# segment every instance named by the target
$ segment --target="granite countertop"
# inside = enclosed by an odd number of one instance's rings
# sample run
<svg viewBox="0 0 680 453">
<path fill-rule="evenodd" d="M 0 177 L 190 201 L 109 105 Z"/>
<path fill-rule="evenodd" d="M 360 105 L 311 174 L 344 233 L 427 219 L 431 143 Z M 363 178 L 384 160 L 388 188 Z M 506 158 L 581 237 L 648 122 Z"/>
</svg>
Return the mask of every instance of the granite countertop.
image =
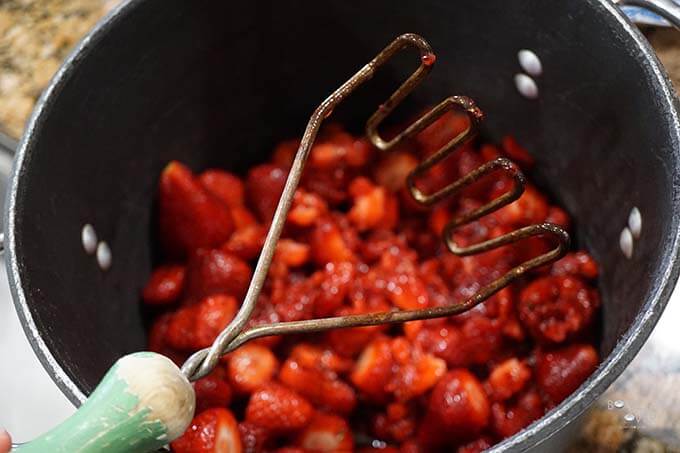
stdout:
<svg viewBox="0 0 680 453">
<path fill-rule="evenodd" d="M 653 453 L 669 452 L 680 453 L 680 342 L 677 335 L 677 326 L 680 322 L 680 291 L 676 291 L 652 336 L 636 359 L 590 411 L 580 438 L 575 440 L 572 452 L 620 452 Z M 11 136 L 18 138 L 38 96 L 71 48 L 118 0 L 0 0 L 0 129 Z M 680 33 L 670 29 L 647 29 L 646 33 L 670 75 L 676 87 L 680 87 Z"/>
</svg>

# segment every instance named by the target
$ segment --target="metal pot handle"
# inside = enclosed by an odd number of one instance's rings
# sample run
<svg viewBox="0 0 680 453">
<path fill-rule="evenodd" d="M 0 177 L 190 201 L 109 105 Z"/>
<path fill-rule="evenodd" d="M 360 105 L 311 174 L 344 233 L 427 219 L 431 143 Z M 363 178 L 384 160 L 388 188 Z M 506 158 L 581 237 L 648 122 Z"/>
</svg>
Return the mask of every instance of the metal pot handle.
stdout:
<svg viewBox="0 0 680 453">
<path fill-rule="evenodd" d="M 635 6 L 643 8 L 653 12 L 664 18 L 673 26 L 680 31 L 680 5 L 676 4 L 673 0 L 614 0 L 615 3 L 620 6 Z"/>
</svg>

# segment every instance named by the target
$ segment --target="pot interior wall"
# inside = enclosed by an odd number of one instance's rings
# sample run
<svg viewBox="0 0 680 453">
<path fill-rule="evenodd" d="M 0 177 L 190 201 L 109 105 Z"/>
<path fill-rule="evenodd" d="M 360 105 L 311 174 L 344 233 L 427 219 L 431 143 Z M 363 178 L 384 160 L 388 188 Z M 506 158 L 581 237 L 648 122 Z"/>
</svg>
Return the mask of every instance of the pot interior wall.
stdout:
<svg viewBox="0 0 680 453">
<path fill-rule="evenodd" d="M 117 357 L 145 347 L 144 323 L 138 296 L 154 260 L 154 197 L 158 175 L 166 162 L 178 158 L 197 170 L 213 165 L 239 171 L 264 158 L 278 140 L 300 135 L 312 110 L 328 94 L 398 34 L 415 31 L 430 41 L 438 56 L 431 75 L 403 107 L 409 113 L 453 94 L 468 94 L 486 111 L 485 134 L 494 140 L 509 132 L 532 151 L 538 162 L 535 176 L 575 217 L 578 246 L 589 249 L 603 267 L 600 282 L 604 303 L 600 352 L 606 357 L 658 284 L 660 263 L 667 258 L 666 238 L 671 237 L 671 133 L 662 109 L 650 99 L 660 90 L 629 37 L 618 34 L 608 13 L 592 2 L 475 0 L 441 1 L 302 2 L 191 2 L 168 0 L 164 2 L 139 2 L 93 39 L 83 58 L 74 63 L 48 101 L 27 144 L 27 155 L 17 188 L 16 253 L 24 290 L 37 328 L 57 361 L 84 392 L 89 392 Z M 418 62 L 409 52 L 334 114 L 358 129 L 371 112 Z M 512 77 L 520 71 L 516 54 L 522 47 L 534 50 L 542 58 L 544 73 L 537 81 L 541 97 L 530 101 L 517 94 Z M 103 274 L 93 258 L 81 250 L 80 229 L 90 222 L 113 249 L 113 267 Z M 638 206 L 643 216 L 643 233 L 631 261 L 624 258 L 617 243 L 631 207 Z"/>
</svg>

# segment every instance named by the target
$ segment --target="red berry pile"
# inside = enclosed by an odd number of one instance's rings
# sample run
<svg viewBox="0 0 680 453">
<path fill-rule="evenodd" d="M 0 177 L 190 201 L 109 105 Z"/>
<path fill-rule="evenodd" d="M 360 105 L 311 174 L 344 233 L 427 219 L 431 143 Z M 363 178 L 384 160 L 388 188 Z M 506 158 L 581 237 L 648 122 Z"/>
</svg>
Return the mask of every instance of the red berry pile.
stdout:
<svg viewBox="0 0 680 453">
<path fill-rule="evenodd" d="M 171 444 L 174 452 L 409 452 L 478 452 L 526 427 L 573 392 L 598 366 L 598 354 L 592 345 L 600 301 L 594 282 L 599 267 L 586 252 L 579 251 L 532 273 L 466 313 L 454 317 L 389 326 L 354 328 L 307 336 L 258 338 L 224 357 L 212 374 L 196 382 L 197 414 L 186 434 Z M 415 165 L 466 127 L 466 118 L 450 113 L 390 154 L 381 154 L 365 140 L 351 135 L 335 124 L 325 128 L 312 149 L 251 325 L 342 315 L 439 306 L 463 300 L 519 263 L 551 248 L 549 239 L 534 238 L 479 255 L 461 258 L 447 252 L 440 235 L 450 217 L 472 210 L 511 189 L 512 179 L 499 174 L 465 189 L 460 196 L 425 210 L 414 202 L 405 188 L 405 178 Z M 209 345 L 234 316 L 245 293 L 298 144 L 294 139 L 277 145 L 269 162 L 251 168 L 245 178 L 216 168 L 196 174 L 179 162 L 170 162 L 159 177 L 159 230 L 165 261 L 152 274 L 141 296 L 156 314 L 149 335 L 149 348 L 180 363 L 193 352 Z M 551 222 L 570 229 L 569 215 L 530 184 L 519 200 L 453 233 L 456 243 L 467 246 L 532 223 Z M 431 170 L 417 185 L 424 191 L 432 192 L 492 159 L 506 155 L 528 172 L 534 162 L 530 154 L 509 136 L 499 145 L 471 143 Z"/>
</svg>

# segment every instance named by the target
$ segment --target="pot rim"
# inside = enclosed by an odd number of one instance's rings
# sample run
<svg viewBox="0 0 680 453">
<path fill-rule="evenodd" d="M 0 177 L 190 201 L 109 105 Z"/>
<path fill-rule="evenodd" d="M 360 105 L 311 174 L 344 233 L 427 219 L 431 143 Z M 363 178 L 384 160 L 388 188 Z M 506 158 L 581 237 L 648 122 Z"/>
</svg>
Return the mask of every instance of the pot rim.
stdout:
<svg viewBox="0 0 680 453">
<path fill-rule="evenodd" d="M 59 388 L 72 403 L 79 407 L 87 398 L 54 357 L 44 341 L 30 311 L 23 288 L 23 282 L 16 252 L 15 225 L 18 193 L 20 189 L 21 177 L 30 161 L 29 151 L 51 105 L 65 83 L 78 68 L 79 62 L 115 24 L 134 12 L 134 7 L 146 0 L 124 0 L 100 21 L 79 43 L 62 65 L 40 97 L 24 132 L 17 151 L 5 204 L 5 234 L 6 266 L 10 288 L 16 311 L 29 342 L 42 365 Z M 512 451 L 523 451 L 545 441 L 586 410 L 610 385 L 623 371 L 637 354 L 653 330 L 669 299 L 680 271 L 680 215 L 672 220 L 675 233 L 665 242 L 670 251 L 660 267 L 663 272 L 657 287 L 631 325 L 607 357 L 593 374 L 572 394 L 558 406 L 520 432 L 492 447 L 489 452 Z M 650 76 L 655 82 L 658 92 L 657 100 L 665 114 L 671 130 L 672 153 L 676 163 L 680 161 L 680 121 L 678 111 L 678 98 L 664 69 L 650 45 L 637 28 L 618 8 L 607 0 L 588 0 L 589 6 L 609 14 L 622 33 L 632 39 L 642 56 L 649 64 Z M 673 190 L 671 205 L 674 210 L 680 211 L 680 186 L 676 185 Z"/>
</svg>

